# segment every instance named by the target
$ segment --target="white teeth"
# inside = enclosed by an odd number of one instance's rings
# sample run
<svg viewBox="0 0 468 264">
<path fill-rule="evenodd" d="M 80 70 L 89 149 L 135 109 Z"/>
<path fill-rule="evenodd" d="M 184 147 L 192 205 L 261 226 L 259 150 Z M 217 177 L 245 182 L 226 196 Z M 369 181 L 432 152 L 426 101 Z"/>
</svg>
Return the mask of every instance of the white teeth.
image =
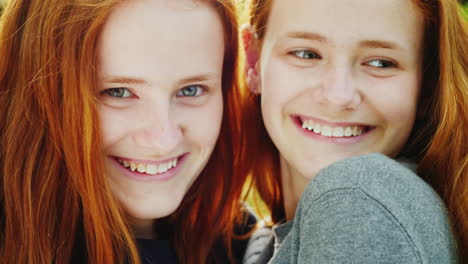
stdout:
<svg viewBox="0 0 468 264">
<path fill-rule="evenodd" d="M 343 137 L 344 135 L 344 129 L 341 127 L 335 127 L 333 130 L 333 137 Z"/>
<path fill-rule="evenodd" d="M 358 128 L 357 132 L 357 136 L 361 135 L 363 132 L 364 131 L 360 128 Z"/>
<path fill-rule="evenodd" d="M 140 163 L 139 165 L 138 163 L 137 170 L 137 171 L 141 173 L 145 173 L 146 171 L 146 167 L 145 165 Z"/>
<path fill-rule="evenodd" d="M 354 127 L 353 130 L 353 136 L 358 136 L 362 134 L 363 132 L 362 128 L 356 127 Z"/>
<path fill-rule="evenodd" d="M 321 128 L 320 124 L 318 124 L 314 127 L 313 131 L 314 133 L 319 134 L 321 133 Z"/>
<path fill-rule="evenodd" d="M 146 172 L 147 174 L 151 174 L 153 175 L 158 173 L 158 169 L 156 165 L 147 165 Z"/>
<path fill-rule="evenodd" d="M 311 120 L 304 122 L 302 127 L 310 131 L 312 131 L 314 129 L 314 125 L 313 121 L 309 121 Z"/>
<path fill-rule="evenodd" d="M 144 173 L 153 175 L 167 172 L 169 170 L 177 166 L 177 159 L 178 161 L 177 157 L 176 159 L 158 165 L 150 164 L 138 163 L 126 161 L 119 160 L 119 161 L 124 167 L 128 168 L 132 171 L 137 171 L 140 173 Z"/>
<path fill-rule="evenodd" d="M 332 127 L 324 125 L 321 125 L 310 120 L 308 120 L 303 122 L 302 127 L 304 129 L 309 130 L 307 131 L 312 131 L 316 134 L 319 134 L 323 136 L 330 137 L 345 137 L 358 136 L 362 134 L 363 133 L 363 129 L 362 128 L 358 126 L 342 127 Z"/>
<path fill-rule="evenodd" d="M 353 129 L 350 127 L 346 127 L 344 131 L 344 136 L 349 137 L 353 135 Z"/>
<path fill-rule="evenodd" d="M 167 171 L 168 169 L 167 170 L 167 165 L 166 163 L 164 164 L 159 165 L 158 172 L 159 173 L 163 173 Z"/>
<path fill-rule="evenodd" d="M 323 125 L 321 134 L 324 136 L 331 137 L 332 135 L 332 128 L 328 126 L 324 126 Z"/>
<path fill-rule="evenodd" d="M 135 171 L 136 167 L 137 167 L 135 163 L 134 162 L 130 162 L 130 169 L 133 171 Z"/>
</svg>

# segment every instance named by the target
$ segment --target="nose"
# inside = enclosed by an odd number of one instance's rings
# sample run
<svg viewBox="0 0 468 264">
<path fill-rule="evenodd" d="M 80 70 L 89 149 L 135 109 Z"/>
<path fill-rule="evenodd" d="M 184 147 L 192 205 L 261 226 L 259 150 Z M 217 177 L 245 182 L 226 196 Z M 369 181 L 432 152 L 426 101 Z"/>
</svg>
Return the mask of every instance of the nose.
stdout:
<svg viewBox="0 0 468 264">
<path fill-rule="evenodd" d="M 335 111 L 351 110 L 355 108 L 360 104 L 362 99 L 354 78 L 351 68 L 344 66 L 335 66 L 330 67 L 326 74 L 322 78 L 322 84 L 316 95 L 321 105 Z"/>
<path fill-rule="evenodd" d="M 134 139 L 135 142 L 139 147 L 148 149 L 149 152 L 155 155 L 165 156 L 171 154 L 181 142 L 183 134 L 181 126 L 177 120 L 177 117 L 172 114 L 170 104 L 158 103 L 146 108 L 140 113 L 141 117 L 140 127 L 135 134 Z"/>
</svg>

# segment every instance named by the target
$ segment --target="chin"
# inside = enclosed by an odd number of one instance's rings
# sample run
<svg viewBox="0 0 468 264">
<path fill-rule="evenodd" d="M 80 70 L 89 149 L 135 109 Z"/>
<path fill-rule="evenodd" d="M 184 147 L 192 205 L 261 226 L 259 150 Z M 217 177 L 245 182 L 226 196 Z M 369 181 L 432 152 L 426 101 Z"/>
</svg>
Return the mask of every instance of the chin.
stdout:
<svg viewBox="0 0 468 264">
<path fill-rule="evenodd" d="M 138 202 L 132 203 L 128 201 L 123 202 L 123 206 L 125 211 L 132 217 L 138 219 L 146 220 L 163 218 L 168 216 L 177 210 L 182 200 L 171 197 L 165 197 L 162 199 L 155 199 L 152 201 L 148 201 L 137 203 Z"/>
<path fill-rule="evenodd" d="M 171 210 L 163 210 L 148 212 L 131 212 L 130 214 L 133 218 L 145 220 L 154 220 L 166 217 L 172 214 L 175 210 L 175 209 Z"/>
</svg>

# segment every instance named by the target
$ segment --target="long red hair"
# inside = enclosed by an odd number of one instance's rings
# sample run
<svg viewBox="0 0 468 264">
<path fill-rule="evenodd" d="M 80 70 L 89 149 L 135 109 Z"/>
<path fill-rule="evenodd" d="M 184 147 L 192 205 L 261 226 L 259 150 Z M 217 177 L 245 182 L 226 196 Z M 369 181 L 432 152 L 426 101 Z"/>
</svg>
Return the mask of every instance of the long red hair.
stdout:
<svg viewBox="0 0 468 264">
<path fill-rule="evenodd" d="M 468 31 L 466 22 L 461 15 L 461 11 L 456 0 L 433 0 L 429 1 L 413 0 L 424 16 L 425 32 L 424 47 L 423 78 L 416 122 L 406 145 L 399 155 L 415 160 L 418 164 L 418 173 L 436 189 L 447 204 L 455 232 L 459 242 L 459 250 L 462 255 L 468 247 L 468 91 Z M 272 143 L 264 126 L 260 111 L 260 98 L 252 93 L 244 92 L 242 101 L 244 134 L 242 140 L 245 146 L 240 156 L 243 173 L 251 175 L 256 189 L 271 211 L 273 221 L 277 222 L 285 217 L 281 192 L 281 183 L 278 151 Z M 260 43 L 264 37 L 273 0 L 250 0 L 245 3 L 245 19 L 253 25 Z"/>
<path fill-rule="evenodd" d="M 0 263 L 70 263 L 74 257 L 81 254 L 86 263 L 141 263 L 131 230 L 120 207 L 113 196 L 108 184 L 103 163 L 95 89 L 97 83 L 97 42 L 103 25 L 114 6 L 120 2 L 116 0 L 61 1 L 51 0 L 17 0 L 8 2 L 0 21 L 0 255 Z M 170 235 L 181 263 L 213 263 L 217 253 L 213 249 L 216 241 L 222 240 L 229 250 L 235 222 L 240 208 L 239 199 L 244 178 L 239 176 L 233 177 L 233 143 L 236 125 L 236 96 L 238 92 L 236 81 L 238 47 L 235 10 L 231 0 L 212 1 L 222 20 L 225 31 L 226 49 L 223 73 L 223 94 L 226 108 L 219 140 L 209 163 L 187 194 L 179 209 L 166 220 L 173 231 Z M 81 246 L 84 252 L 76 252 Z M 84 243 L 79 243 L 81 236 Z"/>
</svg>

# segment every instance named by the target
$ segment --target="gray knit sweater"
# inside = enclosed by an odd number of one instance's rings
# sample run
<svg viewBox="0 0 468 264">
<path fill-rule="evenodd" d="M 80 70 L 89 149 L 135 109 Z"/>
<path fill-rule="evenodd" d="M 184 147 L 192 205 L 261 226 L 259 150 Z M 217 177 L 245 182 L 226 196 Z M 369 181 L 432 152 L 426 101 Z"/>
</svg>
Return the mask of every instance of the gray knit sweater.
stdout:
<svg viewBox="0 0 468 264">
<path fill-rule="evenodd" d="M 381 154 L 370 154 L 340 161 L 322 170 L 307 187 L 302 196 L 297 208 L 294 220 L 277 226 L 272 229 L 263 228 L 256 231 L 249 242 L 243 264 L 334 263 L 432 263 L 436 264 L 457 263 L 456 246 L 444 205 L 439 197 L 430 186 L 410 170 L 393 160 Z"/>
</svg>

